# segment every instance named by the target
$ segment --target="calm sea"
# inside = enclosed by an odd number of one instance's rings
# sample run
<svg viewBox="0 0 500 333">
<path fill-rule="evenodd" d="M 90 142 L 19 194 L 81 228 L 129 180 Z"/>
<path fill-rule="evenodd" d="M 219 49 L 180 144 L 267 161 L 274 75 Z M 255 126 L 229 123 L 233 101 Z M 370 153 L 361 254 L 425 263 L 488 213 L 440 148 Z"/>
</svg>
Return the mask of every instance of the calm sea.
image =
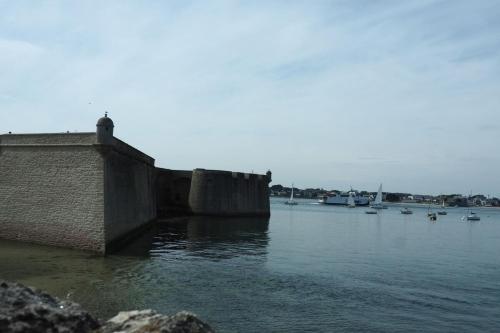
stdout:
<svg viewBox="0 0 500 333">
<path fill-rule="evenodd" d="M 198 218 L 179 219 L 176 223 L 160 225 L 119 253 L 105 257 L 95 256 L 84 252 L 0 241 L 0 278 L 17 281 L 43 289 L 59 297 L 76 301 L 98 316 L 105 319 L 121 310 L 147 308 L 169 314 L 185 309 L 196 313 L 220 332 L 500 332 L 500 210 L 482 209 L 477 211 L 482 219 L 478 222 L 461 221 L 465 209 L 449 209 L 448 216 L 439 216 L 435 223 L 426 219 L 427 208 L 413 208 L 414 215 L 401 215 L 397 206 L 381 211 L 379 215 L 364 215 L 364 209 L 324 206 L 303 199 L 300 205 L 290 207 L 283 204 L 286 199 L 273 199 L 271 219 L 240 218 L 236 219 Z"/>
</svg>

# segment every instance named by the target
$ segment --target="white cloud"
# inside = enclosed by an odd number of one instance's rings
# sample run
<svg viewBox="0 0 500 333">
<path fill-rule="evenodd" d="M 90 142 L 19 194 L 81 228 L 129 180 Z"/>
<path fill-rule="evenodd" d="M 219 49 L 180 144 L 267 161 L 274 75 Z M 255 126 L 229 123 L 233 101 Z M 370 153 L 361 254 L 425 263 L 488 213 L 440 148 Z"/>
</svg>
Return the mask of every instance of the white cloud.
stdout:
<svg viewBox="0 0 500 333">
<path fill-rule="evenodd" d="M 303 186 L 343 186 L 348 181 L 358 187 L 371 186 L 383 180 L 388 190 L 429 192 L 458 191 L 468 192 L 473 184 L 485 192 L 498 193 L 500 182 L 492 179 L 500 160 L 491 154 L 499 135 L 493 130 L 480 131 L 481 126 L 499 121 L 498 37 L 500 26 L 496 19 L 500 6 L 488 1 L 330 2 L 148 2 L 87 2 L 79 3 L 39 2 L 33 4 L 3 3 L 0 12 L 0 113 L 3 131 L 39 131 L 92 130 L 97 118 L 107 109 L 116 123 L 116 135 L 156 158 L 159 166 L 175 168 L 207 167 L 262 172 L 269 168 L 273 169 L 275 182 L 292 183 Z M 472 155 L 489 163 L 463 161 Z M 30 121 L 19 123 L 14 115 L 21 115 Z M 366 160 L 365 155 L 379 160 Z"/>
</svg>

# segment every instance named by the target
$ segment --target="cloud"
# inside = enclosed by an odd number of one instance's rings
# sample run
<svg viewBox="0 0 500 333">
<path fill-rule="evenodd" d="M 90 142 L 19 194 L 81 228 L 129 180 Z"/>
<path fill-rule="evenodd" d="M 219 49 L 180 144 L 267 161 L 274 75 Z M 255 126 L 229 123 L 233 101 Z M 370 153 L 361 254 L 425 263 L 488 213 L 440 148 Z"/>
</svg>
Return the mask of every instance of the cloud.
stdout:
<svg viewBox="0 0 500 333">
<path fill-rule="evenodd" d="M 200 167 L 264 172 L 271 167 L 276 182 L 323 186 L 324 179 L 348 179 L 371 185 L 381 181 L 396 191 L 441 192 L 443 187 L 459 192 L 464 185 L 456 170 L 471 176 L 469 181 L 491 192 L 500 185 L 490 179 L 500 160 L 494 157 L 489 166 L 480 165 L 481 175 L 474 171 L 475 166 L 460 159 L 471 151 L 480 159 L 489 157 L 499 132 L 482 126 L 500 121 L 498 110 L 500 99 L 498 45 L 500 5 L 489 1 L 427 1 L 291 2 L 152 2 L 92 1 L 68 4 L 59 2 L 3 3 L 0 7 L 0 112 L 3 130 L 36 131 L 92 130 L 97 118 L 107 109 L 116 123 L 116 135 L 158 159 L 157 163 L 164 167 L 186 169 Z M 19 115 L 28 120 L 20 124 L 13 115 Z"/>
</svg>

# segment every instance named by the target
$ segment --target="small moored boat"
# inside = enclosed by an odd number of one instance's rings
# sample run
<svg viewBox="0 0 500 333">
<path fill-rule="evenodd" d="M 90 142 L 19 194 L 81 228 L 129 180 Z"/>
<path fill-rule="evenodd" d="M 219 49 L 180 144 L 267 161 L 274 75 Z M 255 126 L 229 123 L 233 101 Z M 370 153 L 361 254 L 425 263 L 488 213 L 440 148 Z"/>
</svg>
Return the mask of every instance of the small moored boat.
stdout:
<svg viewBox="0 0 500 333">
<path fill-rule="evenodd" d="M 382 200 L 382 184 L 380 184 L 377 194 L 373 203 L 370 207 L 374 209 L 387 209 L 387 206 L 384 206 Z"/>
<path fill-rule="evenodd" d="M 479 221 L 480 219 L 480 217 L 475 213 L 471 211 L 467 216 L 467 220 L 472 221 Z"/>
<path fill-rule="evenodd" d="M 401 215 L 402 214 L 408 215 L 413 214 L 413 211 L 411 210 L 407 207 L 403 208 L 405 209 L 401 209 L 400 213 L 401 211 Z"/>
<path fill-rule="evenodd" d="M 439 215 L 447 215 L 447 211 L 445 209 L 445 205 L 444 200 L 442 201 L 441 210 L 440 210 L 436 213 Z"/>
<path fill-rule="evenodd" d="M 294 186 L 292 182 L 291 195 L 289 200 L 285 202 L 285 204 L 290 205 L 295 205 L 299 204 L 294 200 L 294 197 L 293 190 Z"/>
</svg>

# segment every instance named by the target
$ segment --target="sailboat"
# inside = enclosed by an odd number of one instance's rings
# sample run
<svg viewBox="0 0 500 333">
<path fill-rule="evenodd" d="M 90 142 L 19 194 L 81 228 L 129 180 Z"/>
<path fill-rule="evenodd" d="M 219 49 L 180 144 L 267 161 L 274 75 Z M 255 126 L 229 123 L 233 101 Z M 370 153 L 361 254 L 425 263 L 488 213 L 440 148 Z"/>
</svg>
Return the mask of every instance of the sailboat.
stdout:
<svg viewBox="0 0 500 333">
<path fill-rule="evenodd" d="M 354 198 L 351 191 L 350 193 L 349 191 L 349 196 L 347 202 L 347 207 L 350 208 L 355 208 L 356 206 Z"/>
<path fill-rule="evenodd" d="M 427 217 L 432 221 L 436 221 L 437 219 L 437 217 L 436 213 L 434 213 L 431 209 L 430 204 L 428 207 Z"/>
<path fill-rule="evenodd" d="M 471 211 L 469 211 L 466 217 L 467 220 L 470 221 L 479 221 L 480 219 L 480 217 L 475 213 Z"/>
<path fill-rule="evenodd" d="M 291 195 L 289 200 L 285 202 L 285 204 L 290 205 L 295 205 L 299 204 L 294 200 L 293 190 L 294 188 L 294 184 L 292 183 L 291 191 Z"/>
<path fill-rule="evenodd" d="M 386 209 L 387 207 L 382 204 L 382 184 L 380 184 L 376 197 L 372 205 L 371 204 L 371 208 L 376 209 Z"/>
<path fill-rule="evenodd" d="M 445 209 L 445 204 L 444 200 L 442 201 L 441 210 L 440 210 L 436 213 L 439 215 L 447 215 L 447 211 Z"/>
</svg>

